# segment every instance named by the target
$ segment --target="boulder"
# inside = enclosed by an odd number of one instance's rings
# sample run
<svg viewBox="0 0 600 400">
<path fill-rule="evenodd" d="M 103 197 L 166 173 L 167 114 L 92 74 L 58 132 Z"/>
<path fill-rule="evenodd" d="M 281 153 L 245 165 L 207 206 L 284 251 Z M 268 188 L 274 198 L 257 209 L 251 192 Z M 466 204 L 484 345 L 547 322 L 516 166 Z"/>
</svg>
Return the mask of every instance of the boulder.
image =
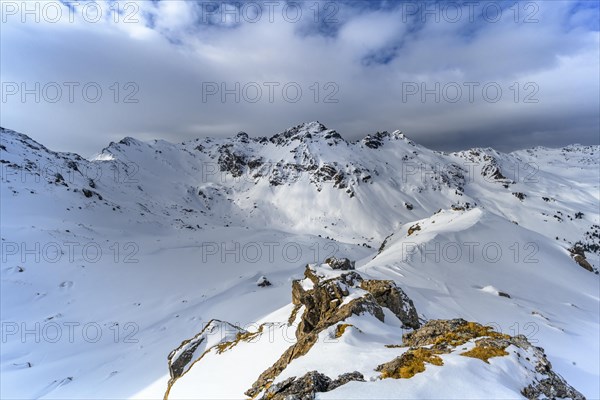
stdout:
<svg viewBox="0 0 600 400">
<path fill-rule="evenodd" d="M 311 371 L 299 378 L 291 377 L 279 383 L 274 384 L 267 389 L 261 399 L 267 400 L 313 400 L 317 392 L 328 392 L 351 381 L 364 381 L 364 376 L 358 372 L 351 372 L 340 375 L 337 379 L 333 380 L 325 375 L 316 371 Z"/>
<path fill-rule="evenodd" d="M 372 294 L 377 304 L 390 310 L 399 318 L 402 323 L 404 328 L 416 329 L 420 327 L 420 324 L 417 312 L 412 301 L 401 288 L 399 288 L 392 280 L 363 280 L 360 285 L 362 289 L 366 290 Z"/>
<path fill-rule="evenodd" d="M 267 287 L 272 285 L 270 281 L 264 276 L 262 276 L 256 281 L 257 286 L 262 287 Z"/>
<path fill-rule="evenodd" d="M 337 270 L 354 270 L 355 268 L 355 262 L 350 260 L 346 258 L 342 258 L 338 259 L 334 257 L 330 257 L 325 260 L 325 263 L 329 265 L 332 269 Z"/>
</svg>

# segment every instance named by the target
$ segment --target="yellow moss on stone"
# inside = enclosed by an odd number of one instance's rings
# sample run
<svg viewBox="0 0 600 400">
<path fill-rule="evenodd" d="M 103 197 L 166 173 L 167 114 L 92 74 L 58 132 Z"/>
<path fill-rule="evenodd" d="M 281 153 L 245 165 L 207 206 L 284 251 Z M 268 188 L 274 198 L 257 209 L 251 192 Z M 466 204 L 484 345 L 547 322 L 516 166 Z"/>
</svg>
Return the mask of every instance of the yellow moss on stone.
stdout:
<svg viewBox="0 0 600 400">
<path fill-rule="evenodd" d="M 414 225 L 410 227 L 409 226 L 408 232 L 408 236 L 412 235 L 414 232 L 419 231 L 422 229 L 418 223 Z"/>
<path fill-rule="evenodd" d="M 511 337 L 494 331 L 492 327 L 482 325 L 472 322 L 468 322 L 468 323 L 442 335 L 437 338 L 434 343 L 434 347 L 442 345 L 450 346 L 454 347 L 459 346 L 474 338 L 481 337 L 501 338 L 508 339 Z"/>
<path fill-rule="evenodd" d="M 505 356 L 509 354 L 503 348 L 487 346 L 477 346 L 472 349 L 466 352 L 461 353 L 460 355 L 468 357 L 477 358 L 482 360 L 487 363 L 489 363 L 488 359 L 494 357 Z"/>
<path fill-rule="evenodd" d="M 487 363 L 490 358 L 495 357 L 505 356 L 509 354 L 505 350 L 509 345 L 509 341 L 496 340 L 488 338 L 482 338 L 484 339 L 477 340 L 474 347 L 472 349 L 462 353 L 460 355 L 468 357 L 477 358 Z"/>
<path fill-rule="evenodd" d="M 345 333 L 346 329 L 347 328 L 353 326 L 352 324 L 338 324 L 336 327 L 335 337 L 338 338 L 339 338 Z"/>
<path fill-rule="evenodd" d="M 235 345 L 233 341 L 226 341 L 228 342 L 223 342 L 216 345 L 218 355 L 219 354 L 220 354 L 231 348 Z"/>
<path fill-rule="evenodd" d="M 257 332 L 250 332 L 246 331 L 242 332 L 237 332 L 235 341 L 228 341 L 220 343 L 215 346 L 217 349 L 217 353 L 220 354 L 234 347 L 241 341 L 245 341 L 247 342 L 253 339 L 262 333 L 264 325 L 261 325 Z"/>
<path fill-rule="evenodd" d="M 408 379 L 419 373 L 425 371 L 425 363 L 439 366 L 443 366 L 443 360 L 432 350 L 425 348 L 419 348 L 415 349 L 411 349 L 404 353 L 403 355 L 392 361 L 379 367 L 379 371 L 381 371 L 381 378 Z"/>
<path fill-rule="evenodd" d="M 438 327 L 434 326 L 424 327 L 425 331 L 415 336 L 410 334 L 405 336 L 405 346 L 395 345 L 386 345 L 387 348 L 394 348 L 411 346 L 405 353 L 389 362 L 378 366 L 377 371 L 381 372 L 381 378 L 407 379 L 426 370 L 426 363 L 442 367 L 443 361 L 440 355 L 451 353 L 459 346 L 478 338 L 473 349 L 461 353 L 461 355 L 480 359 L 487 363 L 489 358 L 508 355 L 505 349 L 509 345 L 511 337 L 494 331 L 492 327 L 481 325 L 477 323 L 462 321 L 467 323 L 455 324 L 449 330 L 444 324 Z"/>
</svg>

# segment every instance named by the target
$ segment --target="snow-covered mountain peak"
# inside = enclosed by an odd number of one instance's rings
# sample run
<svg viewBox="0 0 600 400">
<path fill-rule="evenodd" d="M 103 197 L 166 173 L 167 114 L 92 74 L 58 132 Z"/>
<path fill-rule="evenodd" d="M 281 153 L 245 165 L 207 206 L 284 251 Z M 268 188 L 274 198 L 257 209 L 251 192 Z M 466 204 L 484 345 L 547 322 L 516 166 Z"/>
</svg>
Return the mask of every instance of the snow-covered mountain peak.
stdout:
<svg viewBox="0 0 600 400">
<path fill-rule="evenodd" d="M 435 355 L 448 365 L 426 364 L 425 372 L 397 381 L 393 368 L 407 361 L 399 347 L 403 327 L 394 312 L 404 309 L 378 302 L 404 298 L 396 286 L 413 302 L 420 322 L 462 318 L 517 337 L 520 332 L 543 347 L 556 372 L 588 397 L 598 398 L 598 354 L 599 316 L 598 269 L 600 265 L 599 146 L 571 146 L 560 149 L 538 148 L 505 153 L 486 148 L 446 154 L 417 145 L 398 131 L 377 133 L 351 144 L 317 122 L 288 129 L 271 140 L 240 133 L 231 138 L 205 138 L 176 143 L 160 140 L 148 142 L 127 138 L 111 144 L 90 161 L 71 153 L 53 152 L 25 135 L 3 128 L 0 133 L 2 252 L 1 286 L 3 323 L 23 322 L 25 327 L 74 321 L 97 324 L 112 339 L 116 328 L 136 327 L 138 343 L 41 342 L 21 341 L 21 334 L 10 335 L 3 344 L 1 397 L 31 397 L 80 398 L 90 392 L 108 398 L 162 398 L 170 378 L 165 359 L 186 338 L 195 338 L 181 351 L 185 365 L 213 342 L 219 345 L 173 386 L 173 397 L 240 397 L 293 343 L 286 339 L 259 345 L 254 339 L 295 334 L 288 324 L 294 308 L 306 327 L 321 319 L 317 309 L 306 312 L 314 293 L 333 315 L 362 304 L 374 313 L 353 313 L 314 334 L 323 339 L 279 372 L 272 390 L 280 394 L 314 378 L 325 385 L 318 396 L 344 398 L 374 393 L 383 398 L 407 387 L 406 397 L 434 397 L 445 392 L 451 379 L 486 379 L 486 385 L 474 384 L 459 397 L 517 397 L 525 387 L 539 388 L 529 358 L 546 365 L 535 349 L 503 347 L 510 356 L 494 357 L 488 363 L 463 356 L 462 346 Z M 215 379 L 215 370 L 237 375 L 235 381 Z M 297 300 L 304 295 L 307 304 L 290 302 L 290 281 Z M 81 248 L 102 250 L 99 261 Z M 329 307 L 328 293 L 335 293 L 338 302 Z M 140 380 L 139 365 L 144 364 L 147 376 Z M 474 349 L 486 337 L 467 342 Z M 49 258 L 57 245 L 60 261 Z M 36 248 L 49 250 L 35 259 Z M 327 347 L 330 338 L 341 339 Z"/>
<path fill-rule="evenodd" d="M 316 120 L 311 122 L 303 123 L 288 129 L 271 137 L 269 140 L 273 143 L 279 146 L 287 146 L 291 144 L 295 141 L 303 142 L 324 140 L 329 146 L 341 143 L 346 143 L 346 142 L 339 133 L 334 130 L 329 129 L 324 125 Z"/>
</svg>

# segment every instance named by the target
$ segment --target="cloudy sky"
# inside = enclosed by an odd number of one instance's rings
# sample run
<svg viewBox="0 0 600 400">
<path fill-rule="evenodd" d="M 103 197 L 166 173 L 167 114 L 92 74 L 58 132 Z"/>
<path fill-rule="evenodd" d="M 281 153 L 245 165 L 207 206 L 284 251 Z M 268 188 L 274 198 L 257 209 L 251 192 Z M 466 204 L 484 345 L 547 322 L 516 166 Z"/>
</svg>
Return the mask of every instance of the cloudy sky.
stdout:
<svg viewBox="0 0 600 400">
<path fill-rule="evenodd" d="M 162 138 L 177 142 L 201 136 L 230 136 L 242 130 L 253 136 L 269 136 L 304 121 L 317 120 L 353 140 L 375 131 L 400 129 L 421 144 L 437 149 L 450 150 L 476 146 L 490 146 L 505 150 L 539 145 L 558 146 L 570 143 L 598 144 L 600 125 L 600 45 L 598 1 L 474 1 L 470 2 L 324 1 L 289 2 L 280 0 L 251 2 L 133 1 L 106 2 L 2 1 L 0 76 L 2 83 L 0 125 L 27 134 L 51 148 L 91 156 L 110 142 L 129 135 L 144 140 Z"/>
</svg>

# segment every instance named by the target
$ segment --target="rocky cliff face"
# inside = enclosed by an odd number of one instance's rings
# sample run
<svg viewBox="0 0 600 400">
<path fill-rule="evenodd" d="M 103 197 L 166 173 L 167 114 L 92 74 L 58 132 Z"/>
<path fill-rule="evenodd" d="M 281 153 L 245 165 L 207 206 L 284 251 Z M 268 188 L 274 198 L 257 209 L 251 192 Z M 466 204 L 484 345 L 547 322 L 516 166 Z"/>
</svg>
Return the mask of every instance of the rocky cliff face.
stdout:
<svg viewBox="0 0 600 400">
<path fill-rule="evenodd" d="M 245 393 L 247 397 L 268 400 L 313 400 L 317 394 L 338 390 L 352 382 L 355 389 L 361 385 L 372 385 L 389 379 L 408 382 L 432 368 L 450 368 L 460 375 L 461 361 L 465 368 L 473 368 L 461 360 L 477 359 L 481 368 L 485 368 L 495 359 L 505 357 L 510 360 L 503 364 L 510 374 L 521 375 L 519 393 L 528 399 L 549 398 L 569 398 L 579 400 L 585 398 L 553 370 L 542 349 L 534 346 L 522 335 L 512 336 L 495 332 L 492 328 L 461 319 L 445 320 L 432 320 L 422 325 L 411 299 L 393 281 L 364 279 L 354 268 L 354 264 L 346 259 L 329 258 L 323 266 L 307 265 L 303 279 L 292 281 L 292 309 L 286 325 L 295 329 L 293 342 L 272 365 L 261 373 Z M 169 398 L 171 388 L 208 354 L 213 353 L 217 356 L 227 351 L 235 352 L 235 346 L 250 345 L 267 333 L 267 324 L 261 324 L 253 333 L 221 321 L 211 321 L 203 331 L 174 350 L 168 357 L 171 378 L 165 398 Z M 351 341 L 360 340 L 362 348 L 379 347 L 383 354 L 373 351 L 373 360 L 389 360 L 376 364 L 368 370 L 344 361 L 351 360 L 355 355 L 346 353 L 342 344 L 348 335 Z M 327 373 L 320 371 L 319 352 L 324 350 L 323 338 L 332 340 L 327 349 L 329 356 L 339 357 L 335 375 L 328 366 Z M 386 337 L 394 342 L 384 344 L 369 341 L 369 337 L 387 329 L 396 332 Z M 213 334 L 215 330 L 225 328 L 229 333 L 215 339 Z M 294 372 L 315 368 L 299 376 Z M 466 385 L 479 385 L 485 382 L 472 382 Z M 202 396 L 202 388 L 198 388 L 198 396 Z"/>
</svg>

